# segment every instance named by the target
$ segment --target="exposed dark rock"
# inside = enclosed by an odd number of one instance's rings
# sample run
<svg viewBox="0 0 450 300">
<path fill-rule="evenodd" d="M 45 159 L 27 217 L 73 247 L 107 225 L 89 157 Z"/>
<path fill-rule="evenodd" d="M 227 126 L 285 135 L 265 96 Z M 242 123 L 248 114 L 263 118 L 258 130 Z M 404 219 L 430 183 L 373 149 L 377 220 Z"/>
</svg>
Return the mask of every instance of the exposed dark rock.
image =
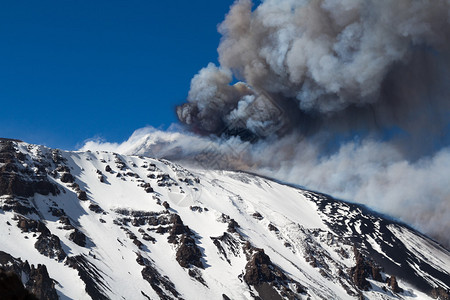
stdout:
<svg viewBox="0 0 450 300">
<path fill-rule="evenodd" d="M 155 238 L 152 237 L 146 233 L 145 232 L 142 236 L 143 239 L 147 241 L 149 241 L 153 243 L 157 242 L 156 241 Z"/>
<path fill-rule="evenodd" d="M 273 225 L 274 224 L 269 223 L 268 228 L 270 231 L 279 232 L 278 228 Z"/>
<path fill-rule="evenodd" d="M 363 290 L 369 290 L 371 287 L 370 283 L 365 279 L 369 276 L 368 267 L 363 257 L 356 247 L 354 247 L 354 250 L 356 263 L 355 267 L 352 267 L 350 271 L 353 283 L 360 289 Z"/>
<path fill-rule="evenodd" d="M 211 237 L 215 246 L 216 246 L 220 254 L 222 254 L 227 262 L 231 265 L 231 262 L 227 254 L 228 253 L 232 254 L 234 256 L 238 256 L 240 252 L 240 242 L 235 239 L 232 235 L 226 232 L 221 236 L 217 237 Z"/>
<path fill-rule="evenodd" d="M 60 261 L 65 260 L 63 259 L 67 256 L 61 246 L 60 240 L 57 236 L 52 234 L 42 233 L 38 238 L 35 244 L 35 248 L 39 251 L 38 252 L 50 258 L 54 258 Z"/>
<path fill-rule="evenodd" d="M 263 218 L 263 216 L 258 212 L 256 212 L 252 214 L 253 217 L 258 220 L 262 220 Z"/>
<path fill-rule="evenodd" d="M 191 266 L 195 266 L 200 268 L 204 268 L 202 261 L 201 263 L 202 254 L 200 250 L 195 243 L 195 240 L 191 237 L 185 234 L 181 238 L 179 247 L 176 254 L 176 259 L 181 267 L 187 268 Z"/>
<path fill-rule="evenodd" d="M 69 219 L 66 215 L 59 217 L 59 222 L 63 225 L 65 225 L 61 228 L 67 230 L 71 230 L 74 229 L 74 228 L 71 223 Z"/>
<path fill-rule="evenodd" d="M 47 228 L 43 222 L 30 219 L 26 218 L 22 216 L 17 216 L 18 222 L 18 226 L 22 231 L 23 232 L 40 232 L 45 235 L 49 235 L 50 233 L 49 229 Z"/>
<path fill-rule="evenodd" d="M 236 228 L 237 228 L 241 227 L 239 225 L 234 219 L 230 219 L 228 223 L 228 226 L 227 231 L 231 233 L 235 233 L 236 232 Z"/>
<path fill-rule="evenodd" d="M 31 265 L 31 269 L 30 272 L 29 277 L 34 279 L 32 281 L 28 281 L 27 286 L 31 291 L 38 299 L 55 300 L 59 299 L 55 289 L 55 284 L 53 280 L 49 276 L 46 266 L 38 264 L 37 268 L 34 268 L 34 265 Z"/>
<path fill-rule="evenodd" d="M 45 265 L 39 265 L 35 268 L 34 264 L 30 266 L 27 261 L 23 262 L 19 258 L 15 258 L 4 252 L 0 251 L 0 267 L 5 272 L 13 273 L 18 276 L 18 281 L 11 281 L 7 279 L 9 283 L 6 287 L 1 282 L 0 278 L 0 299 L 47 299 L 50 300 L 58 299 L 55 287 L 54 280 L 50 278 Z M 28 291 L 28 297 L 20 298 L 19 296 L 25 296 L 22 283 L 20 278 L 24 278 L 26 280 L 25 285 Z M 19 293 L 15 297 L 9 298 L 8 293 L 12 289 Z M 30 296 L 31 294 L 35 295 Z"/>
<path fill-rule="evenodd" d="M 78 256 L 68 257 L 65 264 L 72 268 L 76 269 L 80 278 L 85 284 L 85 289 L 88 294 L 92 299 L 105 300 L 110 299 L 105 295 L 105 290 L 109 289 L 103 281 L 103 277 L 101 271 L 96 268 L 85 256 L 81 255 L 76 255 Z"/>
<path fill-rule="evenodd" d="M 112 173 L 112 170 L 110 166 L 108 165 L 105 166 L 105 171 L 111 173 Z"/>
<path fill-rule="evenodd" d="M 356 262 L 355 266 L 351 268 L 350 273 L 352 280 L 356 287 L 357 287 L 361 290 L 369 290 L 371 287 L 370 283 L 367 280 L 367 278 L 371 277 L 375 280 L 382 282 L 382 278 L 381 273 L 382 269 L 373 262 L 368 260 L 360 253 L 355 244 L 354 248 L 354 253 Z"/>
<path fill-rule="evenodd" d="M 448 288 L 447 290 L 441 287 L 436 287 L 431 290 L 431 295 L 434 299 L 445 300 L 450 300 L 450 291 Z"/>
<path fill-rule="evenodd" d="M 255 248 L 255 252 L 252 256 L 250 260 L 247 264 L 245 268 L 244 281 L 251 285 L 255 285 L 259 284 L 263 282 L 269 282 L 274 280 L 275 276 L 269 267 L 271 264 L 270 258 L 265 254 L 263 249 L 259 249 Z"/>
<path fill-rule="evenodd" d="M 0 208 L 5 211 L 12 211 L 19 214 L 25 215 L 33 213 L 37 213 L 36 209 L 34 208 L 27 198 L 26 198 L 10 196 L 8 197 L 3 199 Z"/>
<path fill-rule="evenodd" d="M 22 283 L 19 277 L 15 273 L 11 272 L 6 272 L 0 269 L 0 291 L 1 299 L 8 300 L 36 300 L 38 299 L 25 288 Z"/>
<path fill-rule="evenodd" d="M 165 200 L 162 204 L 162 205 L 165 209 L 169 209 L 170 207 L 169 203 L 166 201 Z"/>
<path fill-rule="evenodd" d="M 76 180 L 75 179 L 72 174 L 68 173 L 63 173 L 60 178 L 61 181 L 65 183 L 72 183 Z"/>
<path fill-rule="evenodd" d="M 179 298 L 179 294 L 174 285 L 168 278 L 162 276 L 154 267 L 150 265 L 146 265 L 141 272 L 143 279 L 147 281 L 158 295 L 161 298 L 159 299 L 168 300 L 173 298 L 166 294 L 164 290 L 165 290 L 171 293 L 174 297 Z M 163 290 L 160 286 L 161 286 L 165 289 Z"/>
<path fill-rule="evenodd" d="M 265 253 L 263 249 L 252 247 L 248 241 L 243 248 L 247 253 L 248 261 L 245 268 L 244 281 L 248 284 L 254 286 L 259 295 L 262 299 L 299 299 L 298 294 L 302 294 L 306 292 L 305 288 L 301 284 L 286 276 L 281 269 L 273 264 L 270 259 Z M 291 287 L 295 287 L 295 290 L 292 290 Z"/>
<path fill-rule="evenodd" d="M 69 236 L 69 240 L 73 241 L 76 244 L 82 247 L 85 247 L 86 245 L 86 238 L 85 234 L 80 231 L 77 229 L 75 229 Z"/>
<path fill-rule="evenodd" d="M 84 201 L 88 200 L 87 194 L 86 192 L 81 190 L 82 191 L 79 191 L 77 195 L 78 199 Z"/>
<path fill-rule="evenodd" d="M 140 249 L 142 249 L 143 245 L 143 243 L 136 237 L 137 238 L 133 239 L 133 243 Z"/>
<path fill-rule="evenodd" d="M 91 203 L 89 206 L 89 209 L 94 212 L 97 213 L 103 213 L 103 210 L 99 205 Z"/>
<path fill-rule="evenodd" d="M 70 185 L 69 186 L 75 190 L 77 192 L 81 191 L 81 190 L 78 184 L 77 183 L 73 183 Z"/>
<path fill-rule="evenodd" d="M 395 276 L 392 275 L 391 277 L 387 278 L 387 283 L 391 288 L 394 293 L 399 293 L 403 292 L 403 289 L 399 287 L 398 283 Z"/>
<path fill-rule="evenodd" d="M 201 213 L 202 211 L 203 213 L 203 208 L 198 206 L 190 206 L 190 208 L 192 211 L 196 211 Z"/>
</svg>

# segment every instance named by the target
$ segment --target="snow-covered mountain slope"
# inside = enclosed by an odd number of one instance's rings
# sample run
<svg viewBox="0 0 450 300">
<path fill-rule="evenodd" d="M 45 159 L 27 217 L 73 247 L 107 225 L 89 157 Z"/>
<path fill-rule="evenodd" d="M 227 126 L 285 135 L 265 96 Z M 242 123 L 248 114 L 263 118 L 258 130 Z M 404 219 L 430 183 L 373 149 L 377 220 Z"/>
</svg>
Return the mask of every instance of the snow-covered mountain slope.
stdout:
<svg viewBox="0 0 450 300">
<path fill-rule="evenodd" d="M 335 200 L 330 197 L 286 185 L 250 174 L 224 171 L 188 170 L 169 161 L 104 152 L 66 152 L 9 140 L 0 140 L 0 266 L 19 275 L 26 287 L 42 299 L 215 299 L 374 299 L 448 299 L 450 284 L 450 252 L 438 244 L 410 228 L 377 215 L 359 206 Z"/>
</svg>

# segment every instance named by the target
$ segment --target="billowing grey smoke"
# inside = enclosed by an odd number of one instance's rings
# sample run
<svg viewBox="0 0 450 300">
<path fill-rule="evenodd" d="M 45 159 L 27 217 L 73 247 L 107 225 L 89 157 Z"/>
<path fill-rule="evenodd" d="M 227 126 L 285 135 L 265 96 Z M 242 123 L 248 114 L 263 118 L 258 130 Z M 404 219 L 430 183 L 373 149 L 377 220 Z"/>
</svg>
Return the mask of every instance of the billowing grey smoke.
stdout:
<svg viewBox="0 0 450 300">
<path fill-rule="evenodd" d="M 207 135 L 212 134 L 226 139 L 235 135 L 251 142 L 238 166 L 234 165 L 237 160 L 231 159 L 228 167 L 245 168 L 264 173 L 357 202 L 362 202 L 420 228 L 450 246 L 450 238 L 444 233 L 450 229 L 449 151 L 450 139 L 450 0 L 266 0 L 254 8 L 251 0 L 237 0 L 218 29 L 223 36 L 218 49 L 220 66 L 210 64 L 193 77 L 187 103 L 177 108 L 178 118 L 195 132 Z M 233 85 L 235 79 L 243 81 Z"/>
<path fill-rule="evenodd" d="M 219 29 L 223 36 L 218 50 L 220 66 L 210 64 L 193 77 L 187 103 L 177 107 L 178 118 L 194 133 L 164 132 L 151 129 L 137 132 L 126 142 L 120 145 L 87 143 L 85 149 L 114 149 L 118 152 L 155 156 L 213 167 L 244 170 L 267 175 L 348 200 L 361 203 L 406 222 L 437 239 L 450 249 L 450 119 L 450 0 L 266 0 L 253 9 L 251 0 L 241 0 L 235 2 Z"/>
<path fill-rule="evenodd" d="M 281 124 L 277 129 L 301 128 L 306 135 L 331 127 L 345 131 L 352 129 L 376 131 L 397 127 L 408 132 L 417 129 L 418 123 L 431 121 L 422 119 L 430 116 L 416 115 L 419 110 L 434 110 L 433 121 L 435 127 L 439 127 L 448 115 L 442 115 L 449 107 L 447 80 L 449 63 L 447 55 L 450 38 L 449 15 L 450 3 L 446 0 L 375 0 L 371 1 L 363 0 L 266 0 L 252 11 L 252 2 L 248 0 L 235 1 L 225 20 L 218 28 L 223 35 L 219 50 L 220 68 L 210 64 L 196 75 L 192 81 L 187 103 L 177 108 L 179 119 L 199 132 L 221 135 L 226 130 L 242 127 L 252 132 L 267 130 L 272 133 L 274 124 Z M 251 110 L 244 110 L 256 99 L 267 102 L 264 106 L 270 110 L 261 110 L 257 113 Z M 230 84 L 233 79 L 232 74 L 246 83 Z M 280 120 L 280 114 L 272 112 L 274 105 L 284 112 Z"/>
</svg>

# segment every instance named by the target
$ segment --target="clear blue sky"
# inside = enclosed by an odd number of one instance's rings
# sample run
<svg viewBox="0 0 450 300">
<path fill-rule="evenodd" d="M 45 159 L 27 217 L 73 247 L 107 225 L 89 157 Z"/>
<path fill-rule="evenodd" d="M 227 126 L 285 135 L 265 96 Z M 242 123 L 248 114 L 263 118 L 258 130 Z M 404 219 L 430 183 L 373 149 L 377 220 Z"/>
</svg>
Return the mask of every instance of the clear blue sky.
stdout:
<svg viewBox="0 0 450 300">
<path fill-rule="evenodd" d="M 112 142 L 122 142 L 136 129 L 149 125 L 156 127 L 167 126 L 177 121 L 173 108 L 186 98 L 192 76 L 209 62 L 217 62 L 217 48 L 220 38 L 216 25 L 222 21 L 233 0 L 152 1 L 148 0 L 91 0 L 21 1 L 1 1 L 0 6 L 0 102 L 1 106 L 0 137 L 18 138 L 28 142 L 66 149 L 74 149 L 87 138 L 100 137 Z"/>
</svg>

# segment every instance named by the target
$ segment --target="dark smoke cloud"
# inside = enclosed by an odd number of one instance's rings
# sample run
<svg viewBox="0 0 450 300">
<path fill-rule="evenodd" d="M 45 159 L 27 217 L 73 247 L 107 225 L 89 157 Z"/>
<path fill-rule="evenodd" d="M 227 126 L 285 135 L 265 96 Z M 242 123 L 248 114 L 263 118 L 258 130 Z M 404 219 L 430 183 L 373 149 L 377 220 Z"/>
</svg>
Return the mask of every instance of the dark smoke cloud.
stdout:
<svg viewBox="0 0 450 300">
<path fill-rule="evenodd" d="M 235 1 L 219 30 L 223 36 L 218 49 L 220 66 L 209 64 L 193 78 L 186 103 L 177 108 L 178 117 L 191 133 L 178 129 L 167 132 L 150 129 L 138 130 L 129 140 L 121 144 L 88 142 L 83 149 L 103 149 L 130 154 L 149 155 L 215 168 L 245 170 L 270 176 L 351 201 L 365 204 L 381 212 L 397 218 L 430 235 L 450 249 L 450 182 L 449 178 L 450 162 L 450 0 L 267 0 L 254 7 L 250 0 Z"/>
<path fill-rule="evenodd" d="M 235 160 L 230 160 L 230 167 L 247 168 L 268 174 L 355 201 L 365 203 L 377 209 L 406 221 L 438 238 L 449 246 L 450 242 L 444 233 L 450 229 L 448 177 L 450 113 L 450 2 L 446 0 L 321 0 L 266 0 L 254 8 L 251 0 L 235 1 L 219 30 L 223 36 L 218 49 L 220 66 L 210 64 L 193 77 L 187 103 L 177 108 L 178 119 L 196 132 L 227 138 L 232 133 L 250 133 L 261 139 L 246 149 L 244 165 L 234 166 Z M 243 81 L 232 85 L 233 77 Z"/>
<path fill-rule="evenodd" d="M 441 56 L 447 55 L 450 35 L 449 20 L 449 2 L 440 0 L 420 1 L 410 0 L 352 1 L 334 0 L 312 1 L 288 0 L 266 0 L 252 11 L 252 2 L 248 0 L 236 1 L 225 20 L 219 27 L 223 37 L 218 49 L 220 67 L 210 64 L 196 75 L 192 81 L 187 103 L 177 108 L 178 119 L 200 132 L 222 135 L 224 128 L 244 127 L 255 134 L 265 130 L 272 133 L 274 124 L 303 129 L 305 134 L 332 127 L 345 131 L 349 128 L 376 131 L 397 126 L 409 132 L 417 127 L 417 110 L 434 110 L 433 120 L 426 120 L 431 114 L 420 116 L 420 123 L 434 123 L 434 127 L 443 125 L 438 122 L 449 115 L 439 115 L 449 109 L 448 88 L 445 80 L 439 87 L 439 79 L 448 78 L 448 60 L 443 66 Z M 268 103 L 257 113 L 244 109 L 257 99 Z M 270 112 L 274 104 L 285 112 L 280 121 L 280 114 Z M 245 82 L 231 85 L 233 75 Z"/>
</svg>

